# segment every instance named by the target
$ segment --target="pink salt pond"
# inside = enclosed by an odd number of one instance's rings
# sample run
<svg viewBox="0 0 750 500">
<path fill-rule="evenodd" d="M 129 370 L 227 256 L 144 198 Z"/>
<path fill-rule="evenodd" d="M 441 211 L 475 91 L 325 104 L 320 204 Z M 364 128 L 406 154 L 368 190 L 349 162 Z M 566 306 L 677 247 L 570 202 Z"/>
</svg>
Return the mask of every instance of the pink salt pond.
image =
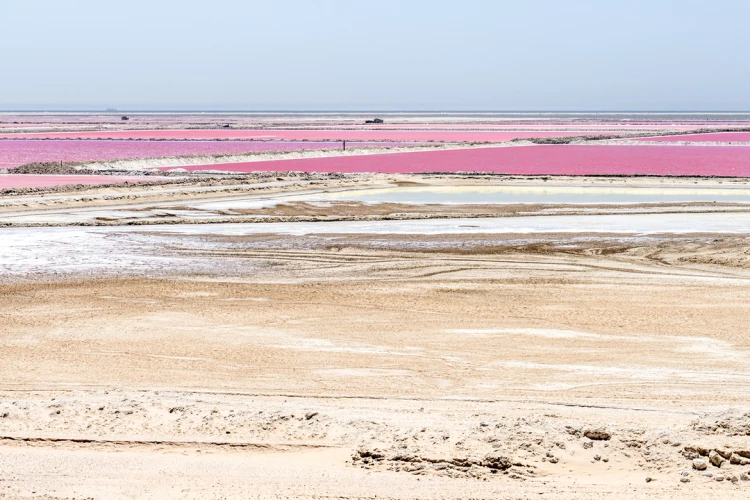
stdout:
<svg viewBox="0 0 750 500">
<path fill-rule="evenodd" d="M 412 141 L 421 142 L 425 141 L 446 142 L 502 142 L 518 139 L 553 137 L 564 137 L 588 135 L 616 135 L 622 132 L 579 130 L 553 131 L 478 131 L 414 130 L 307 130 L 303 129 L 283 130 L 270 130 L 192 129 L 190 130 L 141 130 L 77 132 L 0 134 L 0 138 L 9 139 L 35 138 L 40 139 L 167 139 L 178 140 L 231 140 L 300 141 Z"/>
<path fill-rule="evenodd" d="M 714 133 L 686 134 L 680 135 L 662 136 L 635 139 L 640 141 L 657 142 L 744 142 L 750 143 L 750 132 L 716 132 Z"/>
<path fill-rule="evenodd" d="M 750 146 L 684 146 L 666 147 L 662 146 L 570 145 L 546 145 L 542 146 L 492 147 L 353 156 L 217 164 L 179 167 L 189 171 L 210 170 L 236 172 L 271 171 L 334 172 L 352 173 L 360 172 L 397 173 L 481 172 L 523 175 L 650 175 L 750 177 Z"/>
<path fill-rule="evenodd" d="M 174 179 L 173 177 L 147 176 L 119 176 L 97 175 L 17 175 L 9 174 L 7 175 L 0 175 L 0 189 L 36 188 L 51 187 L 80 184 L 85 185 L 112 184 L 130 182 L 152 182 L 161 180 Z"/>
</svg>

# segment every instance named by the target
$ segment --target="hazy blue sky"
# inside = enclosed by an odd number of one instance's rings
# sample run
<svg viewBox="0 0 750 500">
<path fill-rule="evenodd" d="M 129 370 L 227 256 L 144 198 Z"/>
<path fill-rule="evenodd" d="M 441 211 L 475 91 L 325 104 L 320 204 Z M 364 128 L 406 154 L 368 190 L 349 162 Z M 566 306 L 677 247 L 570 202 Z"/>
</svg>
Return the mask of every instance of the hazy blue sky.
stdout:
<svg viewBox="0 0 750 500">
<path fill-rule="evenodd" d="M 750 0 L 455 0 L 121 0 L 0 0 L 0 109 L 118 109 L 465 110 L 750 110 Z"/>
</svg>

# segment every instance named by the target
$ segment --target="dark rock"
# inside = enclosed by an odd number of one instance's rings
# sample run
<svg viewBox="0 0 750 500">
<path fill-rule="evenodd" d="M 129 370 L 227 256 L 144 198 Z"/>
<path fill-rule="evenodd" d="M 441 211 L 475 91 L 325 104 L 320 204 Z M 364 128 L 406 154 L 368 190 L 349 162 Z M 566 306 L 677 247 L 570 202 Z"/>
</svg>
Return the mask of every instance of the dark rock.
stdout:
<svg viewBox="0 0 750 500">
<path fill-rule="evenodd" d="M 709 460 L 711 464 L 717 467 L 721 467 L 724 462 L 726 462 L 726 459 L 724 458 L 718 453 L 714 450 L 712 450 L 709 454 Z"/>
<path fill-rule="evenodd" d="M 606 430 L 602 428 L 597 428 L 595 429 L 588 429 L 584 431 L 583 435 L 588 438 L 592 440 L 611 440 L 611 434 Z"/>
</svg>

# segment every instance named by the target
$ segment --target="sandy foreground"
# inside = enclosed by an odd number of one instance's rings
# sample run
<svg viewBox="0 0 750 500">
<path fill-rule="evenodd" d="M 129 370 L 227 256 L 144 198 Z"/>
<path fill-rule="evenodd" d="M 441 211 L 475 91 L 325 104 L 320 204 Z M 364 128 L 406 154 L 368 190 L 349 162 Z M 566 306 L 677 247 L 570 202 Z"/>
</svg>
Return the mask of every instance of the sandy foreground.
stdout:
<svg viewBox="0 0 750 500">
<path fill-rule="evenodd" d="M 514 196 L 544 181 L 533 179 L 376 176 L 338 179 L 282 179 L 248 186 L 138 187 L 56 194 L 7 196 L 0 203 L 0 395 L 0 498 L 670 498 L 747 498 L 750 493 L 750 226 L 746 204 L 736 202 L 604 203 L 462 204 L 364 203 L 347 198 L 345 191 L 412 185 L 482 187 L 512 184 Z M 556 179 L 544 184 L 562 190 L 605 187 L 714 190 L 747 189 L 746 181 L 631 179 Z M 244 230 L 263 220 L 274 222 L 278 230 Z"/>
</svg>

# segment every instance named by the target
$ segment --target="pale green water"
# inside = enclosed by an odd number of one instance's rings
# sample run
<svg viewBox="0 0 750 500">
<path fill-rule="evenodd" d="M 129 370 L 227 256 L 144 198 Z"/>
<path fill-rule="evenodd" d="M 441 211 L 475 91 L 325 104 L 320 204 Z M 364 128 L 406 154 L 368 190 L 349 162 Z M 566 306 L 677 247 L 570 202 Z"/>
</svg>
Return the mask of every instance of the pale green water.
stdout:
<svg viewBox="0 0 750 500">
<path fill-rule="evenodd" d="M 544 187 L 504 186 L 482 187 L 450 187 L 431 186 L 427 187 L 404 187 L 331 193 L 315 198 L 321 201 L 354 201 L 366 203 L 441 204 L 617 204 L 681 202 L 717 202 L 750 203 L 750 189 L 716 188 L 663 188 L 583 187 Z"/>
</svg>

